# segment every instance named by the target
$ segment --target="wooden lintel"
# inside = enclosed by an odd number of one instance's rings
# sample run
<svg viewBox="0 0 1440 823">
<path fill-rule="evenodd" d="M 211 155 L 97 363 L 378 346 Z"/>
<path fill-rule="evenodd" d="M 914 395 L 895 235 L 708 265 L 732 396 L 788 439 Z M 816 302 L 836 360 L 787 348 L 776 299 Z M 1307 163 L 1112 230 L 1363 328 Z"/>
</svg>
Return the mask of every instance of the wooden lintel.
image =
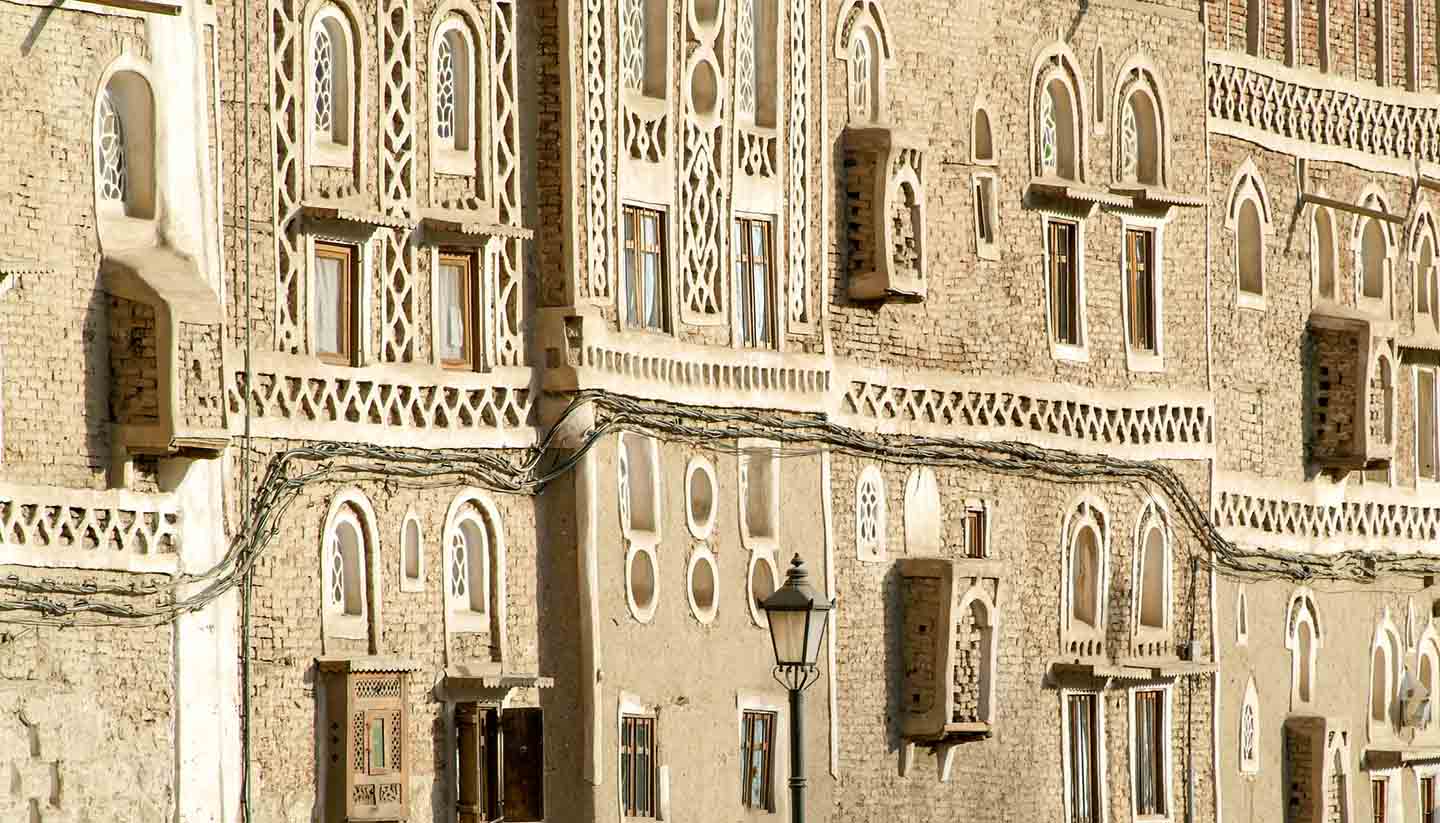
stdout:
<svg viewBox="0 0 1440 823">
<path fill-rule="evenodd" d="M 1405 220 L 1404 216 L 1387 213 L 1383 211 L 1362 206 L 1308 192 L 1301 192 L 1300 197 L 1301 202 L 1327 207 L 1403 226 Z"/>
</svg>

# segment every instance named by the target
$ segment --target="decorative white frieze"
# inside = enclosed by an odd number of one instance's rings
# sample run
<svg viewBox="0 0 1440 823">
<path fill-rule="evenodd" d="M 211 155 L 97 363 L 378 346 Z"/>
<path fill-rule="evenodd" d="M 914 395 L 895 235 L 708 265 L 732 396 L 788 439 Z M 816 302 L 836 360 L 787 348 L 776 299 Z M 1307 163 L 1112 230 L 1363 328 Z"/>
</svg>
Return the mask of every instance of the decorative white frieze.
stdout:
<svg viewBox="0 0 1440 823">
<path fill-rule="evenodd" d="M 613 161 L 613 139 L 611 135 L 609 80 L 609 49 L 606 28 L 606 3 L 602 0 L 585 0 L 583 6 L 583 78 L 584 131 L 585 229 L 585 261 L 579 287 L 583 297 L 603 301 L 611 296 L 609 227 L 613 225 L 611 208 L 610 168 Z"/>
<path fill-rule="evenodd" d="M 271 75 L 272 167 L 276 262 L 275 349 L 295 354 L 304 350 L 304 247 L 298 231 L 302 187 L 300 144 L 304 133 L 301 107 L 303 75 L 299 43 L 303 26 L 295 16 L 296 4 L 285 0 L 269 0 L 269 39 Z"/>
<path fill-rule="evenodd" d="M 1429 505 L 1429 497 L 1407 490 L 1385 488 L 1381 490 L 1347 489 L 1346 485 L 1318 481 L 1313 484 L 1284 484 L 1226 473 L 1216 476 L 1216 502 L 1212 520 L 1228 538 L 1242 544 L 1325 554 L 1346 550 L 1417 551 L 1440 552 L 1440 506 Z"/>
<path fill-rule="evenodd" d="M 500 222 L 508 226 L 522 226 L 521 183 L 519 161 L 520 152 L 516 36 L 516 3 L 512 0 L 494 0 L 492 7 L 492 29 L 494 61 L 492 73 L 494 110 L 493 124 L 495 177 Z M 495 348 L 498 365 L 517 366 L 522 364 L 524 353 L 520 336 L 524 318 L 523 288 L 524 266 L 523 241 L 518 237 L 508 237 L 501 241 L 497 271 L 496 331 Z"/>
<path fill-rule="evenodd" d="M 100 491 L 0 484 L 0 564 L 65 568 L 108 569 L 147 572 L 174 573 L 180 546 L 180 511 L 173 495 L 140 493 L 121 490 Z"/>
<path fill-rule="evenodd" d="M 249 394 L 253 433 L 260 437 L 360 441 L 389 446 L 456 447 L 467 445 L 525 445 L 534 440 L 529 369 L 504 368 L 481 374 L 448 372 L 428 366 L 348 368 L 334 367 L 304 358 L 258 354 L 254 358 L 254 380 Z M 230 372 L 225 399 L 232 423 L 238 427 L 244 419 L 244 370 Z"/>
<path fill-rule="evenodd" d="M 791 0 L 789 28 L 790 37 L 789 60 L 790 75 L 789 92 L 789 122 L 786 130 L 789 187 L 786 200 L 789 226 L 789 287 L 788 292 L 789 318 L 792 326 L 812 323 L 815 319 L 809 289 L 809 263 L 810 165 L 811 145 L 809 137 L 810 119 L 810 0 Z"/>
<path fill-rule="evenodd" d="M 381 60 L 385 63 L 381 76 L 381 103 L 382 107 L 380 167 L 382 208 L 389 214 L 402 215 L 414 208 L 415 195 L 417 130 L 415 120 L 417 101 L 415 74 L 415 24 L 409 0 L 386 0 L 378 6 Z"/>
</svg>

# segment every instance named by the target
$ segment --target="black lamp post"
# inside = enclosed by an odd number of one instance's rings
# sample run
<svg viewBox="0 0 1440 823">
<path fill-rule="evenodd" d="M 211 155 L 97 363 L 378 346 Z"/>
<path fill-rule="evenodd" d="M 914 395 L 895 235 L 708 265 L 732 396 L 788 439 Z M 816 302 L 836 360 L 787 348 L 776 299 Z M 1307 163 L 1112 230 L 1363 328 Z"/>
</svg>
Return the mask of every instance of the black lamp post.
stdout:
<svg viewBox="0 0 1440 823">
<path fill-rule="evenodd" d="M 789 691 L 791 775 L 791 823 L 804 823 L 804 792 L 806 785 L 803 755 L 803 691 L 818 679 L 817 662 L 833 602 L 820 599 L 809 583 L 809 574 L 797 553 L 787 574 L 785 583 L 761 604 L 767 616 L 776 658 L 775 679 Z"/>
</svg>

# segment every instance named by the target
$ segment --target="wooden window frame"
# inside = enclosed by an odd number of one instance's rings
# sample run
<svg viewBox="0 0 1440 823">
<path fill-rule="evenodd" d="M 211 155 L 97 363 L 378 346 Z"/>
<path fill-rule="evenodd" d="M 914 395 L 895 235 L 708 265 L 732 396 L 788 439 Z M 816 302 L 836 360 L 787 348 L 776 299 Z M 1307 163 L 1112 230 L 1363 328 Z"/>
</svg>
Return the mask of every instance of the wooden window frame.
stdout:
<svg viewBox="0 0 1440 823">
<path fill-rule="evenodd" d="M 1080 265 L 1080 223 L 1072 220 L 1048 219 L 1045 223 L 1046 275 L 1050 303 L 1048 315 L 1051 343 L 1057 347 L 1074 350 L 1083 350 L 1085 346 L 1084 334 L 1082 280 Z"/>
<path fill-rule="evenodd" d="M 659 819 L 657 733 L 657 720 L 654 716 L 625 714 L 621 716 L 619 787 L 622 814 L 625 819 Z M 638 729 L 646 729 L 648 745 L 642 749 L 636 742 Z M 648 757 L 648 768 L 637 769 L 642 753 Z M 638 790 L 643 784 L 647 789 L 643 804 Z"/>
<path fill-rule="evenodd" d="M 624 328 L 668 335 L 673 329 L 670 301 L 670 275 L 668 261 L 667 215 L 663 209 L 626 202 L 622 208 L 621 249 L 622 253 L 621 268 L 623 299 L 620 313 Z M 648 314 L 640 303 L 637 287 L 641 281 L 643 268 L 642 259 L 646 255 L 656 258 L 658 277 L 657 300 L 660 323 L 657 327 L 644 321 L 643 316 Z M 642 228 L 647 219 L 654 219 L 657 240 L 654 245 L 644 244 Z M 632 317 L 630 309 L 633 304 L 638 317 Z"/>
<path fill-rule="evenodd" d="M 439 278 L 444 277 L 445 266 L 459 266 L 461 270 L 461 293 L 463 333 L 463 355 L 457 359 L 447 358 L 440 354 L 437 358 L 442 368 L 466 371 L 480 370 L 482 366 L 479 354 L 481 350 L 479 325 L 476 321 L 480 317 L 479 304 L 480 290 L 477 276 L 478 268 L 473 254 L 464 252 L 443 251 L 439 254 L 437 273 L 437 288 Z M 439 350 L 438 321 L 436 323 L 436 349 Z M 439 306 L 443 311 L 446 306 Z"/>
<path fill-rule="evenodd" d="M 776 347 L 778 336 L 777 310 L 779 302 L 777 298 L 778 286 L 775 265 L 774 223 L 770 217 L 740 215 L 734 220 L 736 278 L 738 294 L 737 309 L 739 332 L 737 336 L 741 346 L 748 348 L 772 349 Z M 767 293 L 763 298 L 767 304 L 765 329 L 757 328 L 754 308 L 760 298 L 754 292 L 754 272 L 757 262 L 752 252 L 751 236 L 757 228 L 763 233 L 764 260 L 760 261 L 766 268 Z"/>
<path fill-rule="evenodd" d="M 1127 226 L 1125 230 L 1124 257 L 1126 304 L 1127 311 L 1126 322 L 1127 342 L 1133 352 L 1152 356 L 1160 353 L 1158 283 L 1156 267 L 1157 233 L 1154 229 Z"/>
<path fill-rule="evenodd" d="M 1389 777 L 1372 777 L 1371 782 L 1372 817 L 1374 823 L 1388 823 L 1388 801 Z"/>
<path fill-rule="evenodd" d="M 1063 718 L 1065 723 L 1066 791 L 1068 800 L 1067 823 L 1102 823 L 1106 817 L 1103 793 L 1103 777 L 1100 773 L 1103 744 L 1100 738 L 1102 729 L 1102 695 L 1094 692 L 1067 692 L 1062 698 L 1065 702 Z M 1089 729 L 1089 745 L 1083 753 L 1089 765 L 1088 779 L 1082 788 L 1077 768 L 1082 752 L 1078 747 L 1075 731 L 1079 723 L 1076 712 L 1083 708 Z M 1082 789 L 1088 793 L 1090 800 L 1088 804 L 1089 814 L 1082 815 L 1078 801 L 1078 793 Z"/>
<path fill-rule="evenodd" d="M 390 748 L 398 742 L 390 739 L 389 722 L 394 710 L 372 709 L 364 713 L 366 747 L 365 753 L 366 765 L 365 774 L 372 776 L 391 774 L 396 771 L 391 765 Z M 374 739 L 372 735 L 374 726 L 378 721 L 382 731 L 382 750 L 379 754 L 378 761 L 373 746 Z"/>
<path fill-rule="evenodd" d="M 967 505 L 964 522 L 965 526 L 965 557 L 971 559 L 983 559 L 989 557 L 989 513 L 983 505 Z"/>
<path fill-rule="evenodd" d="M 319 277 L 319 261 L 323 259 L 338 260 L 346 276 L 342 277 L 338 315 L 336 321 L 340 328 L 338 337 L 344 350 L 336 352 L 323 351 L 317 335 L 315 342 L 316 354 L 321 361 L 331 365 L 353 367 L 358 365 L 359 343 L 359 255 L 356 247 L 335 243 L 316 241 L 314 245 L 314 256 L 316 263 L 315 276 Z M 316 304 L 314 308 L 317 313 L 328 308 Z"/>
<path fill-rule="evenodd" d="M 1133 795 L 1136 818 L 1164 818 L 1169 812 L 1170 805 L 1167 763 L 1169 755 L 1168 695 L 1163 688 L 1138 689 L 1133 693 L 1132 734 L 1132 751 L 1134 759 Z M 1142 786 L 1151 783 L 1149 805 L 1142 805 Z M 1145 733 L 1150 735 L 1151 751 L 1144 751 Z M 1151 704 L 1148 718 L 1142 710 L 1142 704 Z"/>
<path fill-rule="evenodd" d="M 499 739 L 497 733 L 499 726 L 498 712 L 495 707 L 479 703 L 461 703 L 456 706 L 455 728 L 456 808 L 459 823 L 485 823 L 499 818 L 502 812 L 499 794 Z"/>
<path fill-rule="evenodd" d="M 741 786 L 742 806 L 748 810 L 772 813 L 776 812 L 774 785 L 775 731 L 777 724 L 777 715 L 774 711 L 744 710 L 742 714 L 742 745 L 741 752 L 742 782 Z M 754 762 L 757 744 L 761 753 L 759 769 L 762 796 L 757 800 L 750 791 L 757 773 Z M 765 733 L 762 741 L 757 741 L 754 731 L 763 726 Z"/>
<path fill-rule="evenodd" d="M 1440 482 L 1440 371 L 1432 367 L 1416 367 L 1414 374 L 1416 405 L 1415 427 L 1416 449 L 1416 471 L 1417 485 L 1422 482 Z M 1430 443 L 1426 444 L 1424 435 L 1427 406 L 1428 405 L 1429 435 Z M 1428 451 L 1430 462 L 1428 473 L 1422 457 Z M 1428 404 L 1423 386 L 1427 380 L 1430 387 Z"/>
<path fill-rule="evenodd" d="M 1432 774 L 1419 776 L 1419 796 L 1421 823 L 1436 823 L 1437 813 L 1436 776 Z"/>
</svg>

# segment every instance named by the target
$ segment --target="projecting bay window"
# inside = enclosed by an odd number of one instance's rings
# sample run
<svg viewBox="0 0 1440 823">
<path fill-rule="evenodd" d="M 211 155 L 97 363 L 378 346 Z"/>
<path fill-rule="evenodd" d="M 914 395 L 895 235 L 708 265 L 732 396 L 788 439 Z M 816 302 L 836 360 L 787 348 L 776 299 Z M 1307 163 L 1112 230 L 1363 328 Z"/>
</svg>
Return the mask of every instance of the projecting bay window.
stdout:
<svg viewBox="0 0 1440 823">
<path fill-rule="evenodd" d="M 1049 294 L 1049 322 L 1053 342 L 1058 346 L 1078 348 L 1083 346 L 1082 303 L 1078 239 L 1079 227 L 1075 222 L 1052 220 L 1046 222 L 1046 244 Z"/>
<path fill-rule="evenodd" d="M 658 808 L 655 717 L 622 716 L 620 742 L 620 786 L 622 810 L 625 818 L 656 819 Z"/>
<path fill-rule="evenodd" d="M 495 708 L 472 702 L 461 702 L 455 706 L 457 814 L 458 823 L 487 823 L 498 820 L 515 821 L 540 821 L 544 819 L 543 786 L 543 714 L 540 708 L 510 708 L 501 713 Z"/>
<path fill-rule="evenodd" d="M 1416 421 L 1416 445 L 1417 475 L 1421 480 L 1434 481 L 1440 478 L 1440 452 L 1437 452 L 1437 434 L 1436 429 L 1437 415 L 1436 370 L 1432 368 L 1418 368 L 1416 372 L 1417 400 Z"/>
<path fill-rule="evenodd" d="M 1155 266 L 1155 235 L 1152 231 L 1140 229 L 1127 229 L 1125 233 L 1125 274 L 1128 342 L 1131 352 L 1154 355 L 1158 353 L 1158 335 L 1157 288 Z"/>
<path fill-rule="evenodd" d="M 774 813 L 773 772 L 775 714 L 770 712 L 744 711 L 742 718 L 742 802 L 745 809 Z"/>
<path fill-rule="evenodd" d="M 1100 744 L 1098 739 L 1100 724 L 1098 696 L 1092 693 L 1072 693 L 1065 696 L 1066 736 L 1065 748 L 1068 807 L 1068 823 L 1101 823 L 1104 817 L 1101 805 L 1099 763 Z"/>
<path fill-rule="evenodd" d="M 478 287 L 474 259 L 470 255 L 442 254 L 439 259 L 437 286 L 436 344 L 442 366 L 455 369 L 478 369 Z"/>
<path fill-rule="evenodd" d="M 334 365 L 353 366 L 358 364 L 358 271 L 355 248 L 347 246 L 316 242 L 314 250 L 315 271 L 314 280 L 315 291 L 313 308 L 315 327 L 315 351 L 321 360 Z"/>
<path fill-rule="evenodd" d="M 625 323 L 628 327 L 667 333 L 670 328 L 668 305 L 669 291 L 666 258 L 665 214 L 659 210 L 626 204 L 624 208 L 622 233 L 624 254 L 623 273 Z"/>
<path fill-rule="evenodd" d="M 772 224 L 768 219 L 742 217 L 735 220 L 734 239 L 736 270 L 735 274 L 739 296 L 738 304 L 741 345 L 754 348 L 775 346 L 775 286 Z"/>
<path fill-rule="evenodd" d="M 1136 691 L 1133 696 L 1133 744 L 1135 793 L 1134 802 L 1137 817 L 1162 817 L 1167 814 L 1168 801 L 1166 771 L 1169 730 L 1166 714 L 1166 694 L 1162 689 Z"/>
</svg>

